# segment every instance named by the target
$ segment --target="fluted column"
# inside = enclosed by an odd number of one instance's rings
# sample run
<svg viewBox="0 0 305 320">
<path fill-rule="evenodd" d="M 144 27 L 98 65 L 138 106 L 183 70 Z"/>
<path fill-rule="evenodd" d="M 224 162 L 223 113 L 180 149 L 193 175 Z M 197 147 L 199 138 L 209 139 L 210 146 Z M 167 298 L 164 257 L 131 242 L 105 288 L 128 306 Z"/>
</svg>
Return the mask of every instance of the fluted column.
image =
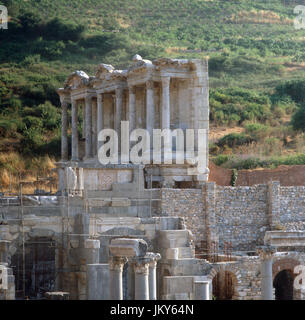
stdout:
<svg viewBox="0 0 305 320">
<path fill-rule="evenodd" d="M 77 161 L 79 160 L 78 147 L 78 107 L 77 100 L 74 100 L 73 98 L 72 103 L 72 159 L 73 161 Z"/>
<path fill-rule="evenodd" d="M 133 86 L 129 87 L 129 103 L 128 116 L 129 122 L 130 132 L 136 128 L 136 103 L 135 88 L 136 87 Z"/>
<path fill-rule="evenodd" d="M 169 88 L 170 82 L 170 77 L 162 77 L 162 122 L 162 129 L 169 129 L 170 127 L 170 92 Z"/>
<path fill-rule="evenodd" d="M 97 96 L 97 136 L 103 128 L 103 94 L 101 93 L 100 92 Z M 97 139 L 97 149 L 99 149 L 99 142 Z"/>
<path fill-rule="evenodd" d="M 61 138 L 61 157 L 62 161 L 67 161 L 68 159 L 68 137 L 67 133 L 68 121 L 67 110 L 68 104 L 66 101 L 62 101 L 61 103 L 62 111 L 62 116 Z"/>
<path fill-rule="evenodd" d="M 92 98 L 93 97 L 89 96 L 85 98 L 85 112 L 86 114 L 85 119 L 86 123 L 85 130 L 85 138 L 86 136 L 85 143 L 85 152 L 86 158 L 91 158 L 92 156 Z"/>
<path fill-rule="evenodd" d="M 154 114 L 154 82 L 152 81 L 147 81 L 146 84 L 146 127 L 152 137 L 153 130 L 154 126 L 154 119 L 155 121 Z"/>
<path fill-rule="evenodd" d="M 109 285 L 110 293 L 110 300 L 123 300 L 123 285 L 122 276 L 124 264 L 126 263 L 126 258 L 118 257 L 110 257 L 109 262 L 110 283 Z"/>
<path fill-rule="evenodd" d="M 270 246 L 262 246 L 257 249 L 259 255 L 261 260 L 261 296 L 262 300 L 273 300 L 273 290 L 272 271 L 272 257 L 273 255 L 276 251 L 274 247 Z"/>
<path fill-rule="evenodd" d="M 149 300 L 149 278 L 148 280 L 149 273 L 149 260 L 145 258 L 138 258 L 135 262 L 134 271 L 135 269 L 135 300 Z"/>
</svg>

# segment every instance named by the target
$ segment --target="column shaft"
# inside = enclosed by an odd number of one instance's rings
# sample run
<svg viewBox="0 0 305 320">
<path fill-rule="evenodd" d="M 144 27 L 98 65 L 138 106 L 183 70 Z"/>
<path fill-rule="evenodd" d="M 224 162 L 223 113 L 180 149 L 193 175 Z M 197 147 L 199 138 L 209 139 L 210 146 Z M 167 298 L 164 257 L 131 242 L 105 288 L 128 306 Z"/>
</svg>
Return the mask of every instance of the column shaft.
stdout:
<svg viewBox="0 0 305 320">
<path fill-rule="evenodd" d="M 162 80 L 162 129 L 169 129 L 170 127 L 170 92 L 169 88 L 170 82 L 170 77 L 163 77 Z"/>
<path fill-rule="evenodd" d="M 152 300 L 157 300 L 157 286 L 156 269 L 157 263 L 156 261 L 152 261 L 149 265 L 149 299 Z"/>
<path fill-rule="evenodd" d="M 68 103 L 65 101 L 63 101 L 62 104 L 62 119 L 61 138 L 61 157 L 63 161 L 67 161 L 68 159 L 68 140 L 67 129 L 68 125 L 67 112 L 67 107 Z"/>
<path fill-rule="evenodd" d="M 79 154 L 78 153 L 78 105 L 76 100 L 72 100 L 72 160 L 77 161 L 78 161 Z"/>
<path fill-rule="evenodd" d="M 118 88 L 117 90 L 116 88 L 115 103 L 115 121 L 114 128 L 118 134 L 120 131 L 120 126 L 122 118 L 123 100 L 123 90 L 122 88 Z"/>
<path fill-rule="evenodd" d="M 135 87 L 129 87 L 129 106 L 128 115 L 130 130 L 130 132 L 134 130 L 136 127 L 136 100 L 135 91 Z"/>
<path fill-rule="evenodd" d="M 110 300 L 123 300 L 123 280 L 122 278 L 123 268 L 125 261 L 123 258 L 115 257 L 111 257 L 109 263 L 110 281 L 109 285 L 110 295 Z"/>
<path fill-rule="evenodd" d="M 101 93 L 97 95 L 97 136 L 103 128 L 103 97 L 102 93 Z M 98 150 L 100 145 L 97 139 L 97 148 Z"/>
<path fill-rule="evenodd" d="M 85 129 L 85 150 L 86 158 L 91 158 L 92 156 L 92 98 L 90 97 L 86 97 L 85 102 L 85 114 L 86 112 L 85 121 L 86 124 Z"/>
<path fill-rule="evenodd" d="M 97 153 L 97 120 L 96 122 L 97 116 L 97 103 L 95 99 L 92 104 L 92 153 L 93 157 L 95 157 Z"/>
<path fill-rule="evenodd" d="M 154 82 L 152 81 L 148 81 L 146 84 L 146 127 L 149 132 L 151 137 L 153 132 L 155 118 L 154 117 Z"/>
<path fill-rule="evenodd" d="M 148 281 L 149 270 L 148 263 L 136 263 L 135 266 L 135 300 L 149 300 L 149 279 Z"/>
<path fill-rule="evenodd" d="M 127 300 L 134 300 L 135 298 L 135 280 L 134 265 L 133 263 L 129 261 L 128 263 L 128 267 L 127 284 Z"/>
<path fill-rule="evenodd" d="M 261 283 L 261 288 L 262 300 L 273 300 L 273 290 L 272 271 L 272 259 L 266 259 L 262 261 L 261 266 L 261 272 L 262 276 Z"/>
</svg>

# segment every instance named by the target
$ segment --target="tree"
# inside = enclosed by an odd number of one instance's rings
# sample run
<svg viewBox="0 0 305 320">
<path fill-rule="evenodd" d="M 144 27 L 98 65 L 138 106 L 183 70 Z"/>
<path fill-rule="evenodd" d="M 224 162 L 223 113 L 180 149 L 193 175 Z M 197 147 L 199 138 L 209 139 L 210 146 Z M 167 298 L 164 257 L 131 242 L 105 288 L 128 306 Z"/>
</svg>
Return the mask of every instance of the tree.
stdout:
<svg viewBox="0 0 305 320">
<path fill-rule="evenodd" d="M 294 129 L 297 130 L 305 131 L 305 104 L 302 104 L 293 115 L 291 121 L 291 123 Z"/>
</svg>

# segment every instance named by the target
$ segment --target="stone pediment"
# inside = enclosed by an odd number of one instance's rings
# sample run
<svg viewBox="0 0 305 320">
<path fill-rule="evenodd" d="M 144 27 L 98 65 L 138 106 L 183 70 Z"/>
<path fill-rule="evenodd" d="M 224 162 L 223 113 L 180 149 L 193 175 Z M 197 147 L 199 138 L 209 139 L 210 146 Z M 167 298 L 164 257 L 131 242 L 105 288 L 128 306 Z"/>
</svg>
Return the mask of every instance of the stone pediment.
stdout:
<svg viewBox="0 0 305 320">
<path fill-rule="evenodd" d="M 156 67 L 157 70 L 159 70 L 163 68 L 190 68 L 191 70 L 196 69 L 196 67 L 193 61 L 186 59 L 179 59 L 163 58 L 159 58 L 155 60 L 154 59 L 153 63 Z"/>
<path fill-rule="evenodd" d="M 95 77 L 99 79 L 103 79 L 107 74 L 110 74 L 115 70 L 113 66 L 108 64 L 102 64 L 104 63 L 100 64 L 99 64 Z"/>
<path fill-rule="evenodd" d="M 133 58 L 133 63 L 128 69 L 128 73 L 132 73 L 143 72 L 147 70 L 148 69 L 153 69 L 154 67 L 151 61 L 150 60 L 142 59 L 142 57 L 140 55 L 136 54 Z"/>
<path fill-rule="evenodd" d="M 74 89 L 84 87 L 88 85 L 90 81 L 90 77 L 83 71 L 78 71 L 80 70 L 73 72 L 67 79 L 65 82 L 64 87 L 66 89 L 71 88 L 69 89 Z"/>
</svg>

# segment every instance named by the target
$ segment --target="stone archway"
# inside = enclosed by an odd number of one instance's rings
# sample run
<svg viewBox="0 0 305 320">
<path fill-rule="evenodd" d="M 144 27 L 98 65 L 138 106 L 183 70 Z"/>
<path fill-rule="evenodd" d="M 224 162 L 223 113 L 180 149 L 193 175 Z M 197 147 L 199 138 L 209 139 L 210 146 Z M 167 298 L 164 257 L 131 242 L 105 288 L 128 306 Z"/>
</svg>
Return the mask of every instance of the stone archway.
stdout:
<svg viewBox="0 0 305 320">
<path fill-rule="evenodd" d="M 294 271 L 295 266 L 300 265 L 300 262 L 294 259 L 290 258 L 284 258 L 277 260 L 273 263 L 272 268 L 273 282 L 273 286 L 275 290 L 275 300 L 294 300 L 298 298 L 299 293 L 294 289 L 293 284 L 295 276 Z"/>
<path fill-rule="evenodd" d="M 212 268 L 208 276 L 212 281 L 212 295 L 213 299 L 220 300 L 235 300 L 238 296 L 237 288 L 240 283 L 240 273 L 229 266 L 223 265 L 217 265 Z"/>
<path fill-rule="evenodd" d="M 293 286 L 294 276 L 291 270 L 286 270 L 286 269 L 277 273 L 277 274 L 274 279 L 273 284 L 274 289 L 275 287 L 275 300 L 293 300 L 294 292 Z"/>
</svg>

